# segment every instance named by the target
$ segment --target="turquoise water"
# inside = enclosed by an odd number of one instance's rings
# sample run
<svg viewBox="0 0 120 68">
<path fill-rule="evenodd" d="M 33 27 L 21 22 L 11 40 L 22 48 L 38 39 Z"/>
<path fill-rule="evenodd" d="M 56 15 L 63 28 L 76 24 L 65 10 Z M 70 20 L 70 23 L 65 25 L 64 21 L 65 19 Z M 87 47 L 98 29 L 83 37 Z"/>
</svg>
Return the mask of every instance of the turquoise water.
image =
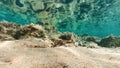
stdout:
<svg viewBox="0 0 120 68">
<path fill-rule="evenodd" d="M 90 0 L 85 0 L 85 2 L 81 3 L 83 1 L 77 0 L 61 0 L 57 2 L 52 2 L 50 1 L 54 1 L 53 0 L 49 0 L 50 2 L 45 2 L 44 0 L 38 0 L 39 1 L 40 1 L 39 6 L 44 6 L 43 7 L 39 7 L 40 8 L 35 9 L 32 3 L 37 4 L 37 0 L 31 0 L 31 1 L 24 0 L 18 1 L 20 0 L 7 0 L 9 1 L 4 0 L 0 0 L 0 21 L 5 20 L 12 22 L 16 22 L 18 24 L 23 24 L 37 23 L 43 21 L 41 22 L 50 23 L 57 23 L 55 24 L 50 24 L 57 27 L 59 31 L 64 32 L 73 32 L 77 34 L 88 34 L 92 36 L 96 36 L 101 37 L 107 36 L 111 34 L 118 36 L 120 35 L 120 0 L 94 0 L 88 1 Z M 49 4 L 53 4 L 57 6 L 55 7 L 50 8 Z M 74 6 L 75 6 L 73 10 L 70 9 L 71 5 Z M 44 12 L 46 12 L 49 14 L 44 15 Z M 16 1 L 16 5 L 14 5 L 14 1 Z M 45 6 L 41 5 L 44 4 L 44 5 Z M 45 21 L 49 20 L 48 21 L 48 22 Z M 59 6 L 62 5 L 64 6 Z M 46 8 L 47 7 L 49 8 Z M 38 9 L 40 10 L 37 10 Z"/>
<path fill-rule="evenodd" d="M 40 21 L 40 19 L 35 17 L 36 16 L 29 15 L 22 13 L 14 11 L 11 7 L 10 9 L 9 6 L 5 5 L 0 5 L 0 21 L 6 20 L 7 21 L 11 22 L 15 22 L 15 23 L 24 25 L 25 24 L 34 23 Z"/>
</svg>

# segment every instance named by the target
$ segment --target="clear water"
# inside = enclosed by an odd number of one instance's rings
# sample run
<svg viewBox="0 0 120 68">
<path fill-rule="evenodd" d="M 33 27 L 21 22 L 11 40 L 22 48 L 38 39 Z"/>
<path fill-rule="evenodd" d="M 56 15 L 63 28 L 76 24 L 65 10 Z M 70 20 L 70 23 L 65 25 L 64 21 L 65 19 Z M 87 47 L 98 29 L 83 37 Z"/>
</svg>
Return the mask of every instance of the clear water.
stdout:
<svg viewBox="0 0 120 68">
<path fill-rule="evenodd" d="M 0 4 L 0 21 L 1 21 L 5 20 L 10 22 L 14 22 L 18 24 L 24 24 L 22 25 L 26 24 L 33 23 L 40 21 L 40 19 L 34 16 L 28 14 L 24 14 L 13 10 L 14 9 L 9 6 L 5 4 Z"/>
<path fill-rule="evenodd" d="M 51 22 L 55 23 L 50 25 L 55 25 L 58 29 L 59 31 L 63 32 L 70 31 L 68 32 L 73 32 L 77 34 L 86 34 L 86 33 L 92 36 L 104 37 L 105 36 L 112 34 L 118 36 L 120 35 L 120 0 L 115 0 L 112 2 L 113 0 L 91 0 L 91 2 L 88 0 L 81 0 L 81 1 L 85 1 L 85 3 L 87 3 L 87 1 L 91 3 L 92 1 L 93 5 L 91 5 L 82 3 L 83 5 L 79 6 L 82 8 L 79 8 L 76 4 L 77 1 L 77 5 L 80 0 L 62 0 L 64 1 L 62 2 L 51 2 L 52 0 L 31 0 L 27 2 L 27 0 L 0 0 L 0 21 L 5 20 L 12 22 L 15 22 L 19 24 L 27 24 L 41 22 L 41 21 L 46 22 L 46 20 L 50 19 L 50 21 L 48 22 L 53 23 Z M 57 6 L 55 8 L 49 9 L 44 9 L 37 11 L 33 10 L 33 6 L 31 9 L 31 3 L 36 3 L 38 1 L 42 1 L 40 2 L 49 1 L 52 3 Z M 50 11 L 50 10 L 52 11 L 48 13 L 52 15 L 53 16 L 45 16 L 46 18 L 45 17 L 44 19 L 44 15 L 39 17 L 38 14 L 38 13 L 47 11 L 46 12 Z M 67 7 L 70 7 L 70 3 L 72 3 L 72 1 L 74 1 L 73 6 L 75 5 L 76 7 L 74 9 L 75 10 L 68 10 L 71 12 L 65 13 L 69 8 Z M 66 6 L 65 9 L 66 9 L 64 12 L 64 10 L 60 8 L 58 9 L 58 8 L 61 4 Z M 22 8 L 26 8 L 23 6 L 27 6 L 27 11 L 23 12 L 22 13 Z M 96 5 L 98 6 L 93 8 L 96 8 L 92 10 L 90 9 L 91 7 L 89 6 L 96 6 Z M 59 14 L 57 19 L 57 12 L 61 12 Z M 14 5 L 14 1 L 16 1 L 16 5 Z M 78 16 L 78 14 L 80 11 L 81 13 Z M 56 9 L 57 7 L 57 10 L 59 11 L 56 11 Z M 42 4 L 41 2 L 40 5 Z M 28 5 L 29 3 L 29 7 Z M 19 8 L 16 8 L 17 7 Z M 78 10 L 79 9 L 81 10 Z M 82 10 L 84 11 L 81 11 Z"/>
</svg>

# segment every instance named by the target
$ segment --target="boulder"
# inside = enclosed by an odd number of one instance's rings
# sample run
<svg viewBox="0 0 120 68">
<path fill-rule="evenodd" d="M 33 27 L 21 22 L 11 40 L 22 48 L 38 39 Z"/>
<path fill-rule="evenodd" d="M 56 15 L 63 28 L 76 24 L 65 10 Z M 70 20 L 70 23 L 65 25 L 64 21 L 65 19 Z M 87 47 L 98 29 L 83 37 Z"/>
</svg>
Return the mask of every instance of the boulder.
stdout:
<svg viewBox="0 0 120 68">
<path fill-rule="evenodd" d="M 23 39 L 31 37 L 41 38 L 45 38 L 46 36 L 46 35 L 42 26 L 38 25 L 31 24 L 29 25 L 21 27 L 18 31 L 17 29 L 17 31 L 15 35 L 14 34 L 15 39 Z"/>
<path fill-rule="evenodd" d="M 105 47 L 120 47 L 120 37 L 110 36 L 104 38 L 100 41 L 99 45 Z"/>
</svg>

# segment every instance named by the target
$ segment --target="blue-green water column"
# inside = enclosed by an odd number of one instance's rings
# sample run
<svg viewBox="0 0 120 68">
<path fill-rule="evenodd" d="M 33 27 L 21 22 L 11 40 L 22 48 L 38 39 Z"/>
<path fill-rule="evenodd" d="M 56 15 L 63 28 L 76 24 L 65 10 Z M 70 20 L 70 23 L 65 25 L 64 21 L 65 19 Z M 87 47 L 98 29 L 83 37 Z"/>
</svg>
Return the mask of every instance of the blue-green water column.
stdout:
<svg viewBox="0 0 120 68">
<path fill-rule="evenodd" d="M 35 16 L 29 14 L 17 12 L 13 10 L 10 6 L 4 4 L 0 4 L 0 21 L 1 21 L 5 20 L 10 22 L 14 22 L 18 24 L 24 24 L 22 25 L 26 24 L 35 23 L 41 20 L 39 19 L 41 18 L 38 18 Z"/>
<path fill-rule="evenodd" d="M 93 10 L 89 10 L 89 8 L 91 8 L 89 4 L 85 5 L 87 4 L 83 3 L 84 4 L 79 7 L 84 7 L 79 9 L 81 10 L 77 11 L 77 12 L 81 11 L 81 15 L 77 15 L 76 13 L 76 10 L 79 8 L 75 8 L 75 9 L 71 11 L 74 13 L 70 13 L 69 17 L 65 17 L 67 16 L 67 14 L 63 14 L 63 16 L 58 16 L 61 18 L 57 19 L 59 21 L 56 21 L 57 25 L 55 25 L 58 29 L 59 31 L 63 32 L 70 31 L 68 32 L 73 32 L 77 34 L 84 34 L 86 33 L 92 36 L 94 36 L 103 37 L 111 34 L 119 36 L 120 34 L 120 0 L 115 0 L 116 2 L 109 7 L 106 7 L 104 5 L 105 1 L 107 6 L 108 5 L 109 6 L 110 4 L 109 2 L 113 1 L 111 0 L 93 0 L 93 5 L 100 5 L 96 8 L 100 8 L 99 9 L 95 9 L 95 11 Z M 32 14 L 32 12 L 28 10 L 24 13 L 13 10 L 15 9 L 10 7 L 9 3 L 12 5 L 13 1 L 15 1 L 15 0 L 0 0 L 0 21 L 5 20 L 9 21 L 10 22 L 16 22 L 18 24 L 25 24 L 36 23 L 41 21 L 41 19 L 36 16 L 36 13 L 39 11 L 34 11 L 34 14 Z M 29 8 L 27 9 L 32 9 L 31 6 L 31 4 L 27 2 L 25 2 L 29 0 L 22 0 L 20 4 L 20 0 L 16 0 L 16 3 L 17 1 L 16 5 L 20 6 L 18 7 L 23 7 L 22 1 L 26 1 L 23 3 L 29 4 Z M 52 8 L 52 9 L 47 9 L 46 12 L 49 12 L 49 11 L 50 10 L 52 10 L 54 11 L 54 12 L 50 12 L 52 14 L 53 13 L 53 14 L 50 18 L 54 17 L 55 16 L 57 15 L 54 13 L 57 12 L 53 10 L 56 10 L 56 9 L 56 8 Z M 57 10 L 62 11 L 61 12 L 62 14 L 64 9 L 61 7 L 59 9 L 58 7 Z M 66 8 L 65 13 L 67 9 L 68 12 L 69 11 L 68 9 L 69 5 L 66 5 L 67 8 Z M 67 0 L 65 0 L 62 2 L 67 2 Z M 98 4 L 96 2 L 102 2 Z M 83 14 L 87 13 L 87 16 Z M 77 0 L 78 2 L 82 0 Z M 82 19 L 82 15 L 83 17 L 85 19 Z M 73 1 L 75 0 L 71 0 L 71 2 Z M 40 10 L 40 12 L 42 11 L 44 10 Z M 56 5 L 58 3 L 57 1 Z M 77 18 L 81 17 L 80 18 L 80 19 Z M 91 11 L 89 12 L 86 11 Z M 86 1 L 88 0 L 84 0 Z M 8 2 L 6 1 L 10 1 Z M 32 0 L 31 2 L 33 2 Z M 65 3 L 64 4 L 65 6 Z"/>
<path fill-rule="evenodd" d="M 88 15 L 88 17 L 83 19 L 84 20 L 78 19 L 76 18 L 78 17 L 74 12 L 74 14 L 70 16 L 72 17 L 76 17 L 75 21 L 71 19 L 72 18 L 66 20 L 59 23 L 58 26 L 59 30 L 64 32 L 67 31 L 73 32 L 77 34 L 88 34 L 92 36 L 104 37 L 109 35 L 113 35 L 120 36 L 120 0 L 115 0 L 115 1 L 112 5 L 108 4 L 105 4 L 105 5 L 109 7 L 104 7 L 103 3 L 104 5 L 104 2 L 97 5 L 101 5 L 97 7 L 101 8 L 97 10 L 95 8 L 95 12 L 93 12 L 94 10 L 92 11 L 91 9 L 89 13 L 88 11 Z M 113 0 L 106 0 L 107 3 L 108 1 L 108 3 L 112 1 Z M 83 7 L 86 9 L 89 7 L 85 5 Z M 98 0 L 102 2 L 104 0 Z M 89 14 L 91 14 L 93 15 L 89 15 Z M 111 6 L 108 6 L 109 5 Z"/>
</svg>

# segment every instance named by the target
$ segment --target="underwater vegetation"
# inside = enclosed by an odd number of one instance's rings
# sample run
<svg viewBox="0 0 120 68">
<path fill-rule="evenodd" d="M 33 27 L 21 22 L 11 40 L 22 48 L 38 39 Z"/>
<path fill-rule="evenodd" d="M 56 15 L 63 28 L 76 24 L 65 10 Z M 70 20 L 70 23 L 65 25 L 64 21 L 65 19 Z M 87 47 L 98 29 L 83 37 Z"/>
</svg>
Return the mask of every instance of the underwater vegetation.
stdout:
<svg viewBox="0 0 120 68">
<path fill-rule="evenodd" d="M 120 14 L 120 0 L 0 0 L 0 20 L 6 20 L 11 22 L 15 22 L 18 24 L 26 24 L 35 23 L 40 24 L 44 26 L 47 26 L 47 28 L 56 27 L 57 27 L 58 30 L 62 32 L 73 32 L 77 34 L 88 34 L 94 36 L 103 37 L 111 34 L 116 35 L 120 35 L 120 28 L 119 30 L 120 24 L 120 18 L 119 20 Z"/>
</svg>

